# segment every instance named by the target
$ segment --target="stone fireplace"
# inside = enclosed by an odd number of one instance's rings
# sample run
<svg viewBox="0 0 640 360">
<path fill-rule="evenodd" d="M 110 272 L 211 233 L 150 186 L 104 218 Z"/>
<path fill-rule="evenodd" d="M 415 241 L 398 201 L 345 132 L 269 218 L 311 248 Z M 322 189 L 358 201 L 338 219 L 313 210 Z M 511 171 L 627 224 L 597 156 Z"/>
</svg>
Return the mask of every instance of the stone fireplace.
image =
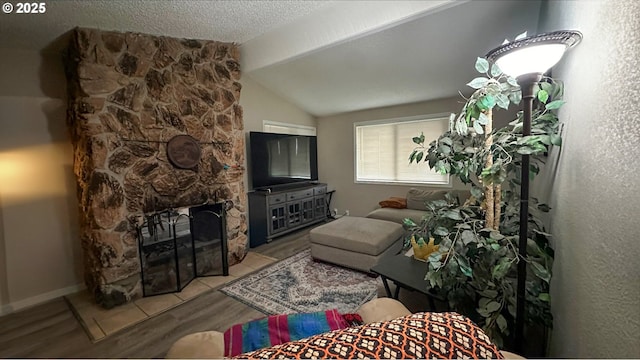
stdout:
<svg viewBox="0 0 640 360">
<path fill-rule="evenodd" d="M 85 283 L 99 304 L 109 308 L 129 301 L 142 295 L 136 228 L 142 224 L 147 214 L 171 209 L 224 202 L 232 204 L 226 213 L 229 265 L 239 262 L 246 255 L 246 199 L 243 181 L 244 143 L 242 108 L 238 103 L 241 90 L 238 47 L 234 44 L 211 41 L 179 39 L 141 34 L 111 32 L 92 29 L 74 29 L 66 61 L 69 94 L 68 121 L 74 148 L 74 171 L 77 179 L 80 214 L 81 240 L 84 256 Z M 199 146 L 198 161 L 188 168 L 176 166 L 167 156 L 167 142 L 179 135 L 193 137 Z"/>
</svg>

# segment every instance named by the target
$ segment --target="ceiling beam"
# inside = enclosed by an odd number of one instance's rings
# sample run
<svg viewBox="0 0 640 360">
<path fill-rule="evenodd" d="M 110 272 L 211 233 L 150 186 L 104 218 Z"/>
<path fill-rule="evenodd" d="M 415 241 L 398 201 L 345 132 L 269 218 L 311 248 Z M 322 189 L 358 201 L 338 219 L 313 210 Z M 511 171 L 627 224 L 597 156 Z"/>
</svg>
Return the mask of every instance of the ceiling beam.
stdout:
<svg viewBox="0 0 640 360">
<path fill-rule="evenodd" d="M 435 12 L 470 0 L 438 0 L 436 1 L 338 1 L 313 13 L 245 42 L 241 46 L 241 68 L 245 73 L 296 58 L 315 51 L 325 48 L 390 27 L 428 13 Z"/>
</svg>

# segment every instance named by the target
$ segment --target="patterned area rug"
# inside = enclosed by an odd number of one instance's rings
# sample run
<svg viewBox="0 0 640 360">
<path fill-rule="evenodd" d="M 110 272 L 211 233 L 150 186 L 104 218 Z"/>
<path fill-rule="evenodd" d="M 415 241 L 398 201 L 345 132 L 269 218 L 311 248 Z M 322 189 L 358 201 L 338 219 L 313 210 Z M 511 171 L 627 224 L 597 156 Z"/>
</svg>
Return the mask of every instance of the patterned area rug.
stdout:
<svg viewBox="0 0 640 360">
<path fill-rule="evenodd" d="M 223 293 L 236 299 L 268 315 L 322 311 L 336 308 L 340 313 L 352 313 L 362 304 L 377 297 L 377 285 L 379 280 L 363 273 L 312 260 L 309 249 L 233 282 L 221 289 Z"/>
</svg>

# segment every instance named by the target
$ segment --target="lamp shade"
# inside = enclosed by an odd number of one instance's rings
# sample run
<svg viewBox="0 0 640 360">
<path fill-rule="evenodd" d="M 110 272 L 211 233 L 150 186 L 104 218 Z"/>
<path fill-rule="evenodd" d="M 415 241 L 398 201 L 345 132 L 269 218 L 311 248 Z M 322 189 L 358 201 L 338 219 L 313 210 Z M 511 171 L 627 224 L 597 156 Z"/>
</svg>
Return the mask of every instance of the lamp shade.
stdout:
<svg viewBox="0 0 640 360">
<path fill-rule="evenodd" d="M 486 56 L 489 61 L 496 64 L 504 73 L 513 77 L 517 77 L 524 74 L 535 73 L 541 74 L 545 72 L 553 66 L 560 60 L 567 49 L 574 46 L 579 43 L 582 38 L 582 34 L 577 31 L 556 31 L 554 32 L 541 34 L 514 41 L 503 45 L 490 51 Z"/>
</svg>

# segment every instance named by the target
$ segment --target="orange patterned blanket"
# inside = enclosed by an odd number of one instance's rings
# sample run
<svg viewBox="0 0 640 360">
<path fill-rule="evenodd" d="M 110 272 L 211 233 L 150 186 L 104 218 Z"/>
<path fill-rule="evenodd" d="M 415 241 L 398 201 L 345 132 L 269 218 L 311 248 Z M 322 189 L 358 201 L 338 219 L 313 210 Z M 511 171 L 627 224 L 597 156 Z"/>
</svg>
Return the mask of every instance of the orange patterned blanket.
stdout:
<svg viewBox="0 0 640 360">
<path fill-rule="evenodd" d="M 484 358 L 503 359 L 502 355 L 484 332 L 469 319 L 459 314 L 451 312 L 447 313 L 418 313 L 388 321 L 369 324 L 330 332 L 295 341 L 242 354 L 236 358 L 306 358 L 396 358 Z"/>
</svg>

